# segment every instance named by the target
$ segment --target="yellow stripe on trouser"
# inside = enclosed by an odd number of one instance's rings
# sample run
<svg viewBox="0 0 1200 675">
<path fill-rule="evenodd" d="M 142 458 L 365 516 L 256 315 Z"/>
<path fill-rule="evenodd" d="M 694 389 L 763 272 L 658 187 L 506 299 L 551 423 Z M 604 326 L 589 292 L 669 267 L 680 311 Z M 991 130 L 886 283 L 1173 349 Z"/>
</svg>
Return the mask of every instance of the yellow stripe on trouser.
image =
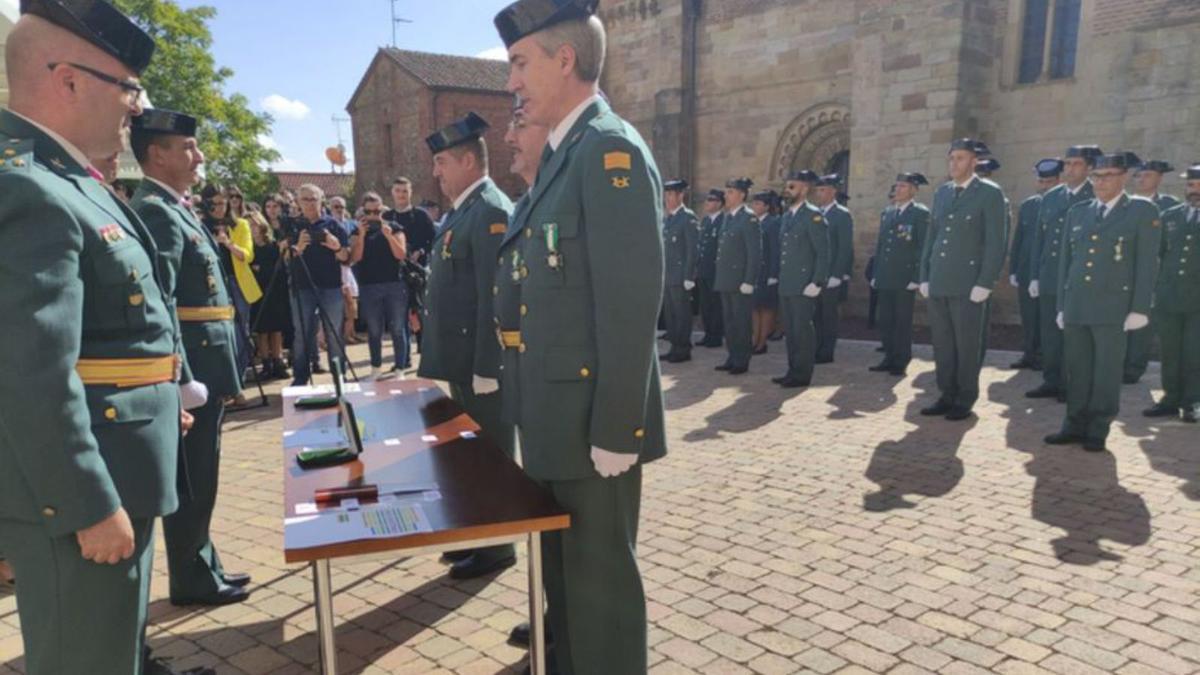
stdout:
<svg viewBox="0 0 1200 675">
<path fill-rule="evenodd" d="M 177 307 L 177 313 L 178 317 L 181 322 L 199 322 L 222 321 L 232 321 L 235 317 L 235 310 L 233 306 L 216 306 L 214 307 Z"/>
<path fill-rule="evenodd" d="M 176 354 L 158 357 L 138 358 L 82 359 L 77 362 L 76 369 L 85 385 L 110 385 L 120 387 L 134 387 L 175 381 L 177 358 Z"/>
</svg>

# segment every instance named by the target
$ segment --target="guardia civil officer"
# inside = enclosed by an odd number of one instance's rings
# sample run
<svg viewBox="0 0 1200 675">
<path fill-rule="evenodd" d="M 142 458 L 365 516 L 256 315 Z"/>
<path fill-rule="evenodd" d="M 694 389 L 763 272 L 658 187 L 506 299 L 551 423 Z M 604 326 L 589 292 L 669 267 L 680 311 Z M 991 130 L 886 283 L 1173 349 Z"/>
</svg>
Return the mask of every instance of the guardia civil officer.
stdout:
<svg viewBox="0 0 1200 675">
<path fill-rule="evenodd" d="M 662 234 L 666 267 L 664 297 L 664 313 L 668 339 L 671 345 L 669 353 L 660 357 L 672 363 L 691 361 L 692 335 L 692 312 L 691 293 L 696 285 L 700 230 L 695 213 L 685 206 L 688 183 L 680 178 L 664 183 L 665 214 Z"/>
<path fill-rule="evenodd" d="M 1154 316 L 1159 332 L 1162 351 L 1162 380 L 1164 395 L 1155 405 L 1143 412 L 1148 417 L 1174 417 L 1181 414 L 1185 422 L 1196 423 L 1200 415 L 1200 256 L 1195 255 L 1200 249 L 1200 164 L 1190 167 L 1181 177 L 1186 179 L 1186 202 L 1167 209 L 1162 215 L 1163 232 L 1160 250 L 1161 264 L 1155 293 Z"/>
<path fill-rule="evenodd" d="M 1036 163 L 1034 167 L 1038 191 L 1022 202 L 1019 208 L 1017 226 L 1013 234 L 1011 250 L 1009 258 L 1010 284 L 1017 289 L 1023 336 L 1021 358 L 1009 366 L 1014 369 L 1041 369 L 1041 362 L 1038 299 L 1029 295 L 1029 285 L 1034 280 L 1033 250 L 1039 224 L 1038 219 L 1043 196 L 1049 190 L 1060 184 L 1064 162 L 1059 158 L 1046 158 Z"/>
<path fill-rule="evenodd" d="M 184 351 L 184 369 L 206 394 L 183 401 L 195 418 L 194 426 L 182 442 L 186 466 L 179 510 L 162 518 L 168 561 L 171 603 L 178 605 L 224 605 L 246 600 L 249 575 L 225 571 L 209 532 L 219 484 L 221 426 L 225 411 L 224 401 L 242 391 L 237 361 L 233 303 L 222 271 L 218 245 L 209 231 L 183 202 L 184 196 L 197 181 L 205 157 L 196 142 L 197 119 L 185 114 L 161 109 L 149 109 L 133 120 L 132 149 L 145 177 L 134 195 L 131 206 L 139 214 L 157 245 L 167 299 L 179 320 Z"/>
<path fill-rule="evenodd" d="M 745 203 L 753 183 L 750 178 L 736 178 L 727 181 L 725 192 L 726 213 L 720 237 L 716 262 L 716 275 L 714 287 L 721 295 L 722 313 L 728 356 L 716 369 L 738 375 L 747 373 L 753 350 L 752 295 L 762 261 L 762 241 L 760 221 Z"/>
<path fill-rule="evenodd" d="M 1169 162 L 1161 160 L 1148 160 L 1142 162 L 1134 173 L 1134 194 L 1147 198 L 1154 202 L 1161 214 L 1182 203 L 1177 197 L 1160 192 L 1163 175 L 1176 170 Z M 1129 332 L 1123 378 L 1123 384 L 1136 384 L 1147 370 L 1153 345 L 1154 338 L 1157 334 L 1156 314 L 1151 314 L 1151 324 L 1145 329 Z"/>
<path fill-rule="evenodd" d="M 1059 265 L 1067 213 L 1074 205 L 1092 200 L 1094 196 L 1089 174 L 1097 158 L 1103 154 L 1099 147 L 1092 145 L 1078 145 L 1069 147 L 1064 160 L 1063 183 L 1045 193 L 1040 206 L 1031 261 L 1032 274 L 1028 289 L 1029 296 L 1038 300 L 1042 358 L 1042 384 L 1024 395 L 1030 398 L 1056 398 L 1064 403 L 1066 395 L 1063 377 L 1063 335 L 1056 322 Z"/>
<path fill-rule="evenodd" d="M 816 364 L 833 363 L 840 324 L 840 305 L 846 298 L 846 289 L 841 287 L 849 281 L 853 267 L 853 219 L 848 209 L 838 202 L 839 188 L 843 178 L 835 173 L 820 177 L 812 192 L 816 206 L 821 212 L 827 223 L 827 230 L 830 241 L 830 276 L 819 297 L 815 323 L 817 334 Z"/>
<path fill-rule="evenodd" d="M 696 345 L 712 348 L 723 346 L 724 331 L 720 295 L 714 288 L 716 273 L 716 262 L 721 231 L 725 216 L 724 207 L 725 203 L 724 190 L 714 188 L 709 190 L 704 202 L 703 209 L 705 214 L 701 222 L 698 267 L 698 304 L 705 335 Z"/>
<path fill-rule="evenodd" d="M 663 292 L 662 181 L 650 151 L 636 130 L 614 113 L 599 94 L 598 83 L 604 59 L 605 31 L 595 12 L 597 0 L 520 0 L 501 11 L 494 20 L 511 58 L 509 90 L 524 100 L 524 114 L 531 123 L 552 128 L 528 205 L 512 223 L 502 245 L 495 288 L 498 329 L 505 350 L 516 350 L 516 359 L 505 355 L 501 392 L 520 432 L 524 468 L 571 514 L 571 529 L 543 535 L 545 578 L 557 670 L 570 674 L 644 673 L 647 668 L 646 604 L 635 556 L 641 494 L 642 465 L 666 454 L 655 326 Z"/>
<path fill-rule="evenodd" d="M 807 202 L 807 196 L 819 177 L 809 169 L 789 173 L 784 196 L 789 205 L 782 217 L 780 226 L 779 299 L 781 318 L 785 333 L 788 368 L 786 373 L 771 380 L 784 388 L 806 387 L 811 384 L 816 352 L 816 336 L 813 321 L 818 297 L 829 276 L 830 251 L 826 220 L 820 211 Z"/>
<path fill-rule="evenodd" d="M 1139 160 L 1131 153 L 1119 153 L 1100 156 L 1091 175 L 1095 190 L 1095 199 L 1072 207 L 1068 213 L 1061 252 L 1056 323 L 1064 332 L 1065 376 L 1067 391 L 1067 412 L 1060 432 L 1045 437 L 1047 444 L 1061 445 L 1079 443 L 1088 451 L 1104 451 L 1110 427 L 1119 410 L 1120 391 L 1127 332 L 1144 329 L 1149 322 L 1158 262 L 1161 228 L 1157 206 L 1146 198 L 1128 195 L 1124 189 L 1129 171 L 1135 169 Z"/>
<path fill-rule="evenodd" d="M 952 142 L 948 158 L 948 167 L 951 180 L 940 186 L 935 194 L 928 236 L 922 253 L 919 291 L 927 300 L 940 396 L 934 404 L 921 410 L 922 415 L 943 416 L 952 421 L 968 419 L 979 394 L 979 376 L 982 360 L 986 306 L 1003 264 L 1007 240 L 1005 198 L 1000 186 L 975 174 L 975 164 L 979 154 L 987 154 L 987 146 L 978 140 L 963 138 Z"/>
<path fill-rule="evenodd" d="M 915 172 L 898 173 L 893 188 L 896 203 L 885 211 L 881 219 L 880 232 L 875 255 L 874 277 L 870 284 L 879 292 L 879 313 L 878 324 L 884 351 L 883 361 L 869 369 L 878 372 L 885 372 L 898 377 L 903 376 L 912 357 L 912 326 L 916 292 L 919 286 L 921 256 L 925 243 L 929 220 L 929 210 L 925 205 L 915 201 L 920 187 L 929 183 L 923 174 Z"/>
<path fill-rule="evenodd" d="M 493 290 L 498 250 L 507 230 L 512 203 L 489 177 L 488 149 L 483 134 L 490 126 L 479 114 L 472 112 L 428 137 L 426 142 L 433 157 L 433 174 L 452 207 L 432 244 L 422 323 L 424 338 L 418 376 L 448 382 L 451 395 L 481 427 L 483 432 L 512 459 L 515 452 L 515 435 L 512 423 L 502 420 L 499 387 L 501 353 L 494 332 Z M 515 565 L 515 551 L 511 543 L 448 555 L 453 564 L 449 573 L 451 578 L 464 579 L 482 576 Z"/>
<path fill-rule="evenodd" d="M 14 569 L 26 674 L 171 672 L 156 662 L 145 664 L 144 639 L 152 562 L 154 519 L 177 509 L 177 463 L 182 427 L 191 420 L 180 408 L 178 331 L 163 289 L 155 244 L 138 216 L 115 198 L 87 157 L 109 157 L 123 148 L 131 119 L 142 112 L 140 76 L 152 59 L 154 40 L 103 0 L 24 0 L 20 17 L 7 37 L 5 60 L 10 104 L 0 114 L 0 316 L 6 317 L 6 349 L 0 351 L 0 465 L 0 549 Z"/>
</svg>

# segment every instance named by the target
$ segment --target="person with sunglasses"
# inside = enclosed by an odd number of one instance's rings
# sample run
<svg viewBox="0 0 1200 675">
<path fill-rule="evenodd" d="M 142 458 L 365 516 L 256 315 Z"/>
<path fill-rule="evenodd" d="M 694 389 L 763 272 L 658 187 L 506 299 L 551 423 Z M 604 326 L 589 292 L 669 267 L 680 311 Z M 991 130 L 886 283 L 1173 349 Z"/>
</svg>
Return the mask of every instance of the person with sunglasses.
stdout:
<svg viewBox="0 0 1200 675">
<path fill-rule="evenodd" d="M 367 327 L 372 380 L 395 376 L 402 376 L 406 344 L 404 332 L 406 326 L 409 301 L 407 284 L 401 279 L 401 264 L 407 255 L 407 241 L 402 227 L 396 223 L 383 220 L 383 200 L 377 192 L 367 192 L 362 199 L 362 213 L 351 241 L 350 263 L 358 283 L 360 310 Z M 382 340 L 385 327 L 391 332 L 394 366 L 385 374 L 382 369 Z"/>
</svg>

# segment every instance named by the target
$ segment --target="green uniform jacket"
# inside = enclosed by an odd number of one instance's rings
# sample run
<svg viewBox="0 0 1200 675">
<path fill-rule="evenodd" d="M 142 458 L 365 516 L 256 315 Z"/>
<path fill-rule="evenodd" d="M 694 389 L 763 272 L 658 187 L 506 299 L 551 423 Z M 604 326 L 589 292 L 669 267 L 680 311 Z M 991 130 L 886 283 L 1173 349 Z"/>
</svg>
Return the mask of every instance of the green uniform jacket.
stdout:
<svg viewBox="0 0 1200 675">
<path fill-rule="evenodd" d="M 1064 323 L 1088 325 L 1122 324 L 1129 313 L 1150 314 L 1157 271 L 1161 234 L 1161 225 L 1157 208 L 1149 199 L 1123 195 L 1108 216 L 1102 220 L 1097 217 L 1101 203 L 1097 200 L 1077 205 L 1068 212 L 1066 236 L 1060 256 L 1059 285 L 1056 310 L 1064 314 Z"/>
<path fill-rule="evenodd" d="M 1061 184 L 1047 191 L 1043 196 L 1039 212 L 1031 265 L 1033 275 L 1030 280 L 1039 280 L 1039 293 L 1047 295 L 1057 293 L 1059 285 L 1058 273 L 1059 269 L 1059 258 L 1065 231 L 1067 212 L 1076 204 L 1088 202 L 1094 198 L 1093 185 L 1089 182 L 1084 182 L 1075 195 L 1071 194 L 1065 184 Z"/>
<path fill-rule="evenodd" d="M 748 207 L 743 204 L 734 212 L 726 213 L 720 235 L 716 264 L 714 290 L 718 292 L 738 292 L 741 284 L 755 285 L 763 262 L 761 229 L 759 220 Z"/>
<path fill-rule="evenodd" d="M 1200 224 L 1188 223 L 1188 205 L 1180 204 L 1162 214 L 1163 231 L 1160 251 L 1161 265 L 1156 288 L 1155 309 L 1171 312 L 1200 312 Z"/>
<path fill-rule="evenodd" d="M 913 201 L 901 214 L 895 206 L 887 208 L 882 216 L 874 264 L 874 283 L 877 290 L 906 290 L 910 283 L 920 283 L 920 262 L 926 239 L 930 215 L 928 207 Z"/>
<path fill-rule="evenodd" d="M 665 278 L 668 285 L 681 286 L 685 280 L 693 281 L 697 280 L 697 267 L 699 255 L 699 226 L 695 213 L 685 207 L 681 207 L 674 215 L 668 215 L 665 220 L 663 230 L 663 238 L 665 258 Z"/>
<path fill-rule="evenodd" d="M 1165 214 L 1166 211 L 1174 207 L 1183 203 L 1180 199 L 1168 194 L 1159 193 L 1152 200 L 1158 208 L 1161 214 Z"/>
<path fill-rule="evenodd" d="M 180 440 L 178 387 L 172 382 L 140 387 L 84 386 L 75 369 L 78 358 L 146 358 L 179 353 L 177 330 L 156 273 L 154 243 L 137 216 L 121 203 L 59 144 L 34 126 L 4 109 L 0 115 L 0 248 L 0 315 L 6 319 L 5 346 L 0 357 L 0 518 L 43 524 L 51 536 L 61 536 L 91 526 L 123 506 L 132 518 L 155 517 L 177 509 L 176 476 Z"/>
<path fill-rule="evenodd" d="M 143 180 L 130 204 L 145 224 L 156 244 L 165 294 L 173 312 L 178 307 L 230 307 L 232 303 L 222 271 L 217 244 L 206 227 L 167 191 L 152 181 Z M 236 395 L 242 388 L 236 361 L 236 341 L 233 321 L 213 321 L 201 322 L 185 321 L 179 323 L 185 357 L 183 362 L 184 380 L 195 379 L 205 384 L 211 396 L 223 398 Z"/>
<path fill-rule="evenodd" d="M 540 168 L 536 182 L 502 244 L 496 282 L 498 326 L 506 330 L 520 329 L 520 349 L 506 349 L 500 389 L 505 400 L 517 396 L 517 411 L 506 402 L 507 420 L 520 426 L 524 469 L 539 480 L 572 480 L 597 476 L 590 455 L 592 445 L 613 452 L 637 454 L 642 464 L 664 456 L 666 449 L 663 406 L 656 348 L 656 323 L 663 296 L 664 258 L 660 229 L 662 220 L 662 181 L 649 149 L 635 129 L 611 111 L 607 103 L 598 100 L 586 106 L 557 149 Z M 557 266 L 553 266 L 547 233 L 557 230 Z"/>
<path fill-rule="evenodd" d="M 976 177 L 956 198 L 954 182 L 947 182 L 939 187 L 934 197 L 930 230 L 923 250 L 921 262 L 921 282 L 928 282 L 930 297 L 966 297 L 974 286 L 992 289 L 1003 267 L 1007 240 L 1005 197 L 1000 187 L 992 181 Z"/>
<path fill-rule="evenodd" d="M 1020 286 L 1026 286 L 1036 277 L 1033 258 L 1036 235 L 1039 225 L 1038 219 L 1043 195 L 1036 194 L 1029 197 L 1021 203 L 1019 209 L 1017 226 L 1013 234 L 1009 263 L 1010 273 L 1017 277 L 1017 281 Z"/>
<path fill-rule="evenodd" d="M 829 276 L 848 280 L 852 273 L 854 260 L 853 239 L 853 219 L 848 209 L 835 202 L 826 213 L 827 229 L 830 240 L 830 248 L 831 254 Z"/>
<path fill-rule="evenodd" d="M 493 289 L 498 251 L 507 231 L 513 204 L 490 178 L 486 178 L 449 217 L 435 239 L 430 254 L 430 272 L 426 290 L 425 315 L 422 329 L 428 339 L 423 340 L 418 376 L 462 384 L 471 383 L 474 375 L 492 379 L 500 377 L 500 349 L 494 329 Z"/>
<path fill-rule="evenodd" d="M 720 237 L 725 218 L 724 212 L 719 212 L 714 215 L 707 215 L 702 219 L 700 235 L 698 270 L 698 277 L 712 282 L 716 277 L 716 262 Z"/>
<path fill-rule="evenodd" d="M 829 277 L 830 251 L 827 224 L 820 211 L 805 202 L 796 211 L 788 210 L 781 216 L 780 242 L 779 295 L 784 296 L 802 295 L 804 289 L 811 283 L 823 288 Z"/>
</svg>

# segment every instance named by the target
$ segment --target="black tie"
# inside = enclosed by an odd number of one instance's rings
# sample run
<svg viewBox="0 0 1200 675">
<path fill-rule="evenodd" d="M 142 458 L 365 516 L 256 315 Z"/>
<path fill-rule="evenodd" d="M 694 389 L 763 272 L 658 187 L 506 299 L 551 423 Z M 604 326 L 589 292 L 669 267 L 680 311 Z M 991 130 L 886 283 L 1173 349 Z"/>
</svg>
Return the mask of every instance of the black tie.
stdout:
<svg viewBox="0 0 1200 675">
<path fill-rule="evenodd" d="M 541 157 L 539 166 L 539 170 L 547 164 L 551 158 L 554 152 L 554 150 L 548 142 L 543 150 Z"/>
<path fill-rule="evenodd" d="M 1103 220 L 1107 213 L 1108 207 L 1105 205 L 1101 205 L 1099 212 L 1099 220 Z"/>
<path fill-rule="evenodd" d="M 1191 208 L 1191 213 L 1190 224 L 1193 226 L 1200 226 L 1200 208 Z"/>
</svg>

